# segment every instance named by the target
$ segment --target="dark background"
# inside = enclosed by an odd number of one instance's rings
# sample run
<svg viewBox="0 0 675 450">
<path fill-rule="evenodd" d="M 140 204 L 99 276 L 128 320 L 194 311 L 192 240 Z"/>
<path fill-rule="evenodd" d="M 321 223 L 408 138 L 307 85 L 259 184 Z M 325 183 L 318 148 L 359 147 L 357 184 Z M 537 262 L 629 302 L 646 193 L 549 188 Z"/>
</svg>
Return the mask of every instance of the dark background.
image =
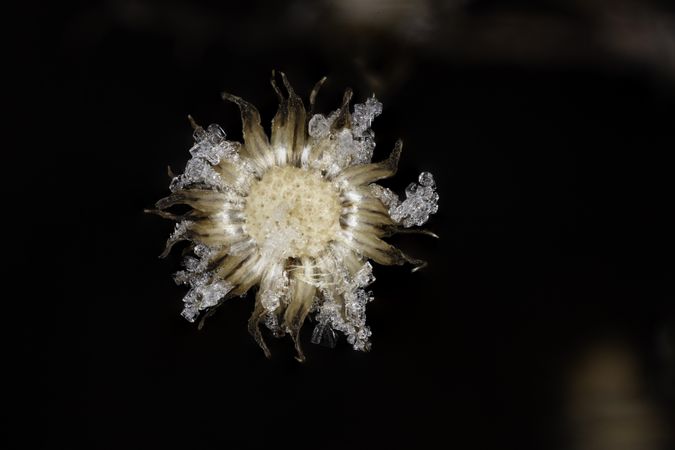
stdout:
<svg viewBox="0 0 675 450">
<path fill-rule="evenodd" d="M 21 448 L 262 448 L 673 449 L 675 390 L 675 298 L 673 284 L 673 171 L 670 157 L 675 148 L 675 10 L 664 1 L 369 1 L 209 2 L 111 1 L 29 5 L 13 48 L 23 71 L 8 88 L 14 119 L 24 124 L 8 175 L 22 179 L 6 188 L 31 217 L 23 228 L 30 236 L 8 240 L 24 277 L 16 281 L 40 297 L 23 309 L 20 338 L 26 397 L 14 415 L 33 424 Z M 277 106 L 269 81 L 271 69 L 283 70 L 304 98 L 320 76 L 329 76 L 317 102 L 319 112 L 336 109 L 345 87 L 352 87 L 359 102 L 375 91 L 385 110 L 374 126 L 377 138 L 376 160 L 387 155 L 397 137 L 405 142 L 399 175 L 385 184 L 399 192 L 423 170 L 435 174 L 441 199 L 439 212 L 427 226 L 442 237 L 400 236 L 391 241 L 430 266 L 412 275 L 407 267 L 376 267 L 375 301 L 367 308 L 374 341 L 371 353 L 355 353 L 343 339 L 334 350 L 309 344 L 310 325 L 303 334 L 307 363 L 297 364 L 290 340 L 269 340 L 273 356 L 267 361 L 245 329 L 253 299 L 235 299 L 224 305 L 201 332 L 179 316 L 185 289 L 174 285 L 170 275 L 180 268 L 179 251 L 165 260 L 156 259 L 173 224 L 141 212 L 168 192 L 167 164 L 181 172 L 192 141 L 187 113 L 203 124 L 220 123 L 232 140 L 241 138 L 239 111 L 219 99 L 224 89 L 254 103 L 268 125 Z M 33 241 L 41 242 L 41 252 L 21 251 Z"/>
</svg>

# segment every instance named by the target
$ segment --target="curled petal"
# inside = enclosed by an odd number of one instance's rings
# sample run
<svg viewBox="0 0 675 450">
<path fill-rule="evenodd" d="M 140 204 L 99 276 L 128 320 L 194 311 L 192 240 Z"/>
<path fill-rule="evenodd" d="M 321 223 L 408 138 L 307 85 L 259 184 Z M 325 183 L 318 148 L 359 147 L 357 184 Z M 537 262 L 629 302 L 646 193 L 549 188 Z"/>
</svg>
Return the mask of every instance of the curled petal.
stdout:
<svg viewBox="0 0 675 450">
<path fill-rule="evenodd" d="M 346 245 L 362 254 L 367 258 L 371 259 L 380 264 L 385 265 L 400 265 L 404 264 L 408 261 L 400 250 L 380 239 L 374 235 L 354 229 L 350 229 L 347 231 L 343 231 L 343 236 L 342 240 Z"/>
<path fill-rule="evenodd" d="M 266 312 L 260 301 L 257 296 L 256 299 L 254 310 L 248 322 L 248 330 L 262 350 L 267 358 L 271 358 L 271 354 L 265 342 L 260 329 L 260 322 L 265 312 Z"/>
<path fill-rule="evenodd" d="M 222 210 L 223 206 L 230 204 L 235 205 L 242 202 L 239 197 L 230 193 L 224 192 L 220 192 L 209 190 L 191 189 L 177 191 L 171 195 L 160 200 L 156 203 L 156 207 L 161 210 L 169 208 L 175 205 L 183 204 L 189 206 L 198 211 L 211 214 L 216 214 Z"/>
<path fill-rule="evenodd" d="M 337 116 L 331 127 L 331 129 L 335 131 L 345 128 L 351 128 L 351 115 L 349 110 L 349 106 L 353 93 L 352 89 L 346 89 L 343 95 L 343 100 Z"/>
<path fill-rule="evenodd" d="M 291 283 L 292 291 L 290 297 L 290 301 L 284 313 L 284 324 L 291 336 L 294 342 L 297 355 L 296 359 L 302 362 L 305 358 L 301 346 L 299 338 L 299 332 L 312 305 L 316 291 L 316 287 L 306 281 L 313 279 L 314 268 L 309 258 L 303 258 L 299 267 L 291 272 Z"/>
<path fill-rule="evenodd" d="M 241 155 L 250 159 L 261 173 L 268 167 L 274 164 L 274 157 L 268 139 L 260 122 L 260 115 L 258 111 L 253 105 L 238 97 L 224 92 L 222 95 L 223 99 L 235 103 L 239 108 L 241 113 L 244 142 L 244 147 L 239 151 Z"/>
<path fill-rule="evenodd" d="M 317 82 L 314 86 L 310 94 L 309 101 L 310 106 L 309 111 L 307 115 L 308 120 L 313 116 L 316 98 L 320 89 L 327 79 L 325 76 Z"/>
<path fill-rule="evenodd" d="M 356 186 L 361 186 L 383 179 L 388 178 L 394 175 L 398 168 L 398 164 L 402 148 L 402 141 L 398 139 L 391 154 L 386 160 L 376 163 L 350 166 L 340 173 L 335 179 L 340 184 L 344 183 Z"/>
<path fill-rule="evenodd" d="M 287 79 L 286 75 L 282 72 L 281 77 L 288 94 L 286 99 L 276 85 L 276 81 L 272 78 L 272 84 L 280 99 L 280 103 L 276 114 L 272 122 L 271 145 L 274 152 L 277 165 L 282 165 L 299 161 L 305 145 L 307 131 L 306 124 L 306 115 L 304 106 L 302 101 L 296 94 Z"/>
</svg>

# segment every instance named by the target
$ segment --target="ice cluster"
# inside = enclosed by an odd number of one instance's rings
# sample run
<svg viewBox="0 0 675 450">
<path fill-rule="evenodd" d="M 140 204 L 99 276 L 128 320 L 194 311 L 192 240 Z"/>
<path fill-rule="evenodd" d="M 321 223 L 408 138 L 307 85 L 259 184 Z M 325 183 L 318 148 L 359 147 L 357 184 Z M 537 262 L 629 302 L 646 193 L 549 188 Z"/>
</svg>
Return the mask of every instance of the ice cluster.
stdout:
<svg viewBox="0 0 675 450">
<path fill-rule="evenodd" d="M 372 265 L 367 261 L 351 279 L 344 271 L 336 290 L 322 288 L 322 300 L 317 303 L 315 318 L 317 322 L 312 334 L 312 342 L 316 344 L 320 343 L 332 347 L 335 343 L 334 331 L 339 331 L 345 334 L 349 343 L 357 350 L 365 351 L 370 348 L 371 329 L 366 325 L 366 304 L 373 300 L 372 292 L 363 289 L 375 281 L 372 271 Z M 341 298 L 335 294 L 341 294 Z"/>
<path fill-rule="evenodd" d="M 221 177 L 212 166 L 219 164 L 221 160 L 236 160 L 238 156 L 238 143 L 226 140 L 226 134 L 218 124 L 210 124 L 206 130 L 199 126 L 195 126 L 195 130 L 193 135 L 195 143 L 190 150 L 192 157 L 187 163 L 184 173 L 174 178 L 170 184 L 170 188 L 172 192 L 189 187 L 204 187 L 219 190 L 224 188 Z"/>
<path fill-rule="evenodd" d="M 364 164 L 371 162 L 375 146 L 374 133 L 371 128 L 374 118 L 382 113 L 382 105 L 373 95 L 362 104 L 355 104 L 351 117 L 352 123 L 351 129 L 345 128 L 338 130 L 333 130 L 333 125 L 340 112 L 336 110 L 328 116 L 317 114 L 310 119 L 308 126 L 309 137 L 315 141 L 330 140 L 334 141 L 337 145 L 327 147 L 321 157 L 314 164 L 314 168 L 326 171 L 329 177 L 334 175 L 349 165 Z"/>
<path fill-rule="evenodd" d="M 186 284 L 191 287 L 183 299 L 184 305 L 182 316 L 190 322 L 194 322 L 200 311 L 205 310 L 216 305 L 234 286 L 223 280 L 214 280 L 212 276 L 208 271 L 208 264 L 214 250 L 202 244 L 198 244 L 194 246 L 193 252 L 196 257 L 189 256 L 184 259 L 185 270 L 177 272 L 174 276 L 174 279 L 177 284 Z"/>
<path fill-rule="evenodd" d="M 396 193 L 387 188 L 374 184 L 370 185 L 371 191 L 376 197 L 380 199 L 385 206 L 389 208 L 389 212 L 392 219 L 407 228 L 414 226 L 420 226 L 427 222 L 430 215 L 438 212 L 438 202 L 439 196 L 435 189 L 435 182 L 431 173 L 427 172 L 422 172 L 418 178 L 419 185 L 413 182 L 405 189 L 406 199 L 402 202 Z"/>
</svg>

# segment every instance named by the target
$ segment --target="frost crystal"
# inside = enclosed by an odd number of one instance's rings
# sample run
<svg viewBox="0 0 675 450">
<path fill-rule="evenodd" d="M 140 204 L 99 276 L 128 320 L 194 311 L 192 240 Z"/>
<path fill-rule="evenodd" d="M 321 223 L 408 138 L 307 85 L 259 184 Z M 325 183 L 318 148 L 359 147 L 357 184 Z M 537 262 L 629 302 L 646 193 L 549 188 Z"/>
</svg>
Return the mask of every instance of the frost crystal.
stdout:
<svg viewBox="0 0 675 450">
<path fill-rule="evenodd" d="M 219 300 L 223 298 L 234 286 L 226 281 L 220 280 L 214 280 L 210 273 L 207 271 L 209 263 L 216 249 L 207 246 L 202 244 L 198 244 L 193 247 L 193 252 L 196 257 L 188 256 L 183 261 L 186 270 L 177 272 L 174 276 L 174 281 L 178 284 L 186 284 L 190 285 L 190 289 L 183 299 L 184 305 L 182 316 L 191 322 L 193 322 L 201 311 L 213 306 L 217 305 Z M 186 227 L 189 222 L 183 221 L 176 229 Z"/>
<path fill-rule="evenodd" d="M 190 150 L 192 157 L 187 163 L 184 173 L 174 178 L 171 183 L 170 188 L 173 192 L 194 185 L 201 185 L 213 189 L 221 190 L 224 186 L 222 179 L 218 173 L 212 166 L 219 164 L 221 160 L 238 160 L 238 144 L 230 141 L 225 140 L 226 134 L 218 124 L 212 124 L 205 130 L 201 127 L 197 126 L 194 132 L 195 143 Z"/>
<path fill-rule="evenodd" d="M 406 199 L 401 203 L 390 208 L 390 212 L 391 218 L 397 222 L 401 223 L 404 227 L 419 226 L 423 225 L 429 218 L 430 214 L 436 213 L 438 209 L 438 200 L 439 196 L 435 190 L 435 183 L 432 175 L 428 172 L 422 172 L 419 177 L 420 186 L 412 182 L 406 189 Z"/>
<path fill-rule="evenodd" d="M 321 114 L 315 114 L 310 120 L 308 126 L 308 132 L 311 137 L 317 138 L 321 138 L 327 136 L 330 130 L 331 121 Z"/>
<path fill-rule="evenodd" d="M 215 281 L 210 280 L 208 274 L 202 273 L 180 279 L 187 281 L 191 288 L 183 299 L 184 305 L 182 316 L 193 323 L 200 311 L 217 305 L 220 300 L 234 287 L 229 283 L 221 280 Z"/>
<path fill-rule="evenodd" d="M 344 309 L 341 305 L 340 298 L 324 287 L 322 291 L 324 301 L 316 306 L 317 311 L 316 315 L 317 323 L 312 335 L 312 343 L 322 343 L 332 346 L 334 342 L 334 334 L 326 330 L 335 330 L 344 333 L 347 337 L 347 341 L 357 350 L 365 351 L 370 348 L 369 338 L 372 333 L 366 325 L 366 304 L 374 299 L 370 293 L 362 289 L 376 281 L 372 273 L 372 266 L 368 261 L 350 278 L 346 269 L 339 261 L 335 261 L 338 275 L 334 278 L 340 281 L 335 291 L 342 294 Z"/>
<path fill-rule="evenodd" d="M 381 186 L 377 184 L 371 184 L 369 187 L 373 195 L 381 201 L 384 205 L 390 209 L 395 207 L 400 204 L 400 200 L 397 194 L 387 188 Z"/>
<path fill-rule="evenodd" d="M 382 112 L 382 104 L 373 96 L 368 98 L 364 104 L 354 104 L 354 111 L 352 117 L 352 128 L 356 136 L 363 136 L 370 128 L 375 117 L 379 116 Z"/>
<path fill-rule="evenodd" d="M 364 164 L 371 162 L 375 146 L 374 133 L 370 127 L 375 117 L 382 113 L 382 105 L 374 96 L 369 98 L 362 104 L 355 104 L 352 116 L 352 127 L 334 131 L 330 131 L 338 115 L 338 110 L 326 117 L 318 113 L 312 117 L 308 125 L 308 134 L 315 139 L 333 139 L 337 144 L 331 147 L 314 166 L 327 171 L 330 178 L 349 165 Z"/>
</svg>

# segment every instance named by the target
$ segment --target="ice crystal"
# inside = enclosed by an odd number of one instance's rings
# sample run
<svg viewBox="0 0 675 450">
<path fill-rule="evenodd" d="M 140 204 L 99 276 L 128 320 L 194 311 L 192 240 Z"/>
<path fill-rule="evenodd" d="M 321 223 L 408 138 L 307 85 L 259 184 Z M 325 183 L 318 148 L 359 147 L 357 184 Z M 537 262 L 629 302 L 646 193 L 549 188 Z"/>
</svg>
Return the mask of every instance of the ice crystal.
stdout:
<svg viewBox="0 0 675 450">
<path fill-rule="evenodd" d="M 194 158 L 201 158 L 206 160 L 212 165 L 216 165 L 223 159 L 232 159 L 236 157 L 237 145 L 230 141 L 225 140 L 226 134 L 218 124 L 211 124 L 206 131 L 200 127 L 194 132 L 195 144 L 190 150 L 190 152 Z"/>
<path fill-rule="evenodd" d="M 368 98 L 364 104 L 354 104 L 354 111 L 352 117 L 352 128 L 356 136 L 362 136 L 368 133 L 374 119 L 382 113 L 382 103 L 377 100 L 374 96 Z"/>
<path fill-rule="evenodd" d="M 400 204 L 400 198 L 396 193 L 389 189 L 381 186 L 377 184 L 371 184 L 369 187 L 372 194 L 382 202 L 386 207 L 390 209 L 394 208 Z"/>
<path fill-rule="evenodd" d="M 374 96 L 369 98 L 362 104 L 355 104 L 352 116 L 352 127 L 338 130 L 330 130 L 339 114 L 338 110 L 326 117 L 321 114 L 313 115 L 308 124 L 308 133 L 311 138 L 318 139 L 328 138 L 334 140 L 336 144 L 326 153 L 323 158 L 318 160 L 315 167 L 326 170 L 329 176 L 333 176 L 349 165 L 366 164 L 371 161 L 375 146 L 374 133 L 371 128 L 372 122 L 382 111 L 382 105 Z"/>
<path fill-rule="evenodd" d="M 157 203 L 156 213 L 177 220 L 176 228 L 167 241 L 166 254 L 177 241 L 189 241 L 182 269 L 173 276 L 177 284 L 188 286 L 182 315 L 191 322 L 229 298 L 243 295 L 257 286 L 256 303 L 248 328 L 268 356 L 269 354 L 259 327 L 262 322 L 276 337 L 288 334 L 293 338 L 300 361 L 304 357 L 299 342 L 299 330 L 308 315 L 316 322 L 311 341 L 334 347 L 339 331 L 356 350 L 369 350 L 371 331 L 366 322 L 366 308 L 374 295 L 367 289 L 375 280 L 370 259 L 385 265 L 410 263 L 420 266 L 423 262 L 409 257 L 380 238 L 388 233 L 424 223 L 437 209 L 438 196 L 432 175 L 424 171 L 407 189 L 404 201 L 395 192 L 374 183 L 395 173 L 401 149 L 400 141 L 388 159 L 372 163 L 375 144 L 372 122 L 382 111 L 382 104 L 373 96 L 349 110 L 350 90 L 346 93 L 342 107 L 327 115 L 319 114 L 307 117 L 302 103 L 282 73 L 288 97 L 284 99 L 275 82 L 273 87 L 282 98 L 269 140 L 264 134 L 257 109 L 242 99 L 228 94 L 223 97 L 237 104 L 242 112 L 244 143 L 229 141 L 221 127 L 214 124 L 204 129 L 193 122 L 194 142 L 184 172 L 173 179 L 170 185 L 171 195 Z M 169 213 L 165 209 L 178 204 L 188 205 L 192 210 L 181 216 Z"/>
<path fill-rule="evenodd" d="M 201 186 L 218 190 L 224 188 L 224 184 L 219 173 L 212 167 L 219 164 L 221 160 L 238 160 L 238 143 L 227 141 L 225 133 L 219 125 L 211 124 L 206 130 L 197 125 L 193 135 L 195 143 L 190 150 L 192 157 L 187 163 L 184 173 L 174 178 L 171 183 L 170 188 L 173 192 L 192 186 Z"/>
<path fill-rule="evenodd" d="M 326 328 L 342 332 L 347 336 L 347 341 L 357 350 L 367 350 L 370 346 L 369 338 L 371 334 L 370 328 L 366 326 L 366 304 L 374 299 L 370 293 L 362 289 L 376 281 L 372 273 L 372 266 L 368 261 L 351 277 L 341 263 L 336 261 L 335 268 L 338 272 L 338 286 L 335 292 L 341 293 L 344 303 L 344 313 L 337 296 L 333 295 L 332 291 L 323 290 L 324 301 L 317 305 L 317 312 L 316 316 L 317 322 L 312 337 L 312 342 L 330 344 L 334 342 L 334 334 L 330 333 L 326 343 Z"/>
<path fill-rule="evenodd" d="M 182 314 L 184 318 L 191 322 L 195 320 L 201 310 L 205 310 L 218 304 L 219 300 L 225 297 L 234 286 L 226 281 L 213 281 L 207 273 L 196 273 L 191 276 L 184 278 L 190 286 L 190 289 L 183 299 L 184 307 Z"/>
<path fill-rule="evenodd" d="M 321 114 L 315 114 L 310 120 L 308 126 L 308 133 L 310 137 L 317 138 L 321 138 L 326 136 L 329 134 L 332 121 L 329 121 L 326 117 Z"/>
<path fill-rule="evenodd" d="M 392 219 L 400 223 L 405 227 L 420 226 L 428 221 L 430 214 L 436 213 L 438 209 L 438 200 L 439 196 L 435 190 L 435 183 L 432 175 L 428 172 L 424 172 L 420 174 L 418 182 L 421 184 L 412 183 L 405 189 L 406 199 L 398 205 L 390 207 L 390 214 Z"/>
<path fill-rule="evenodd" d="M 266 274 L 267 281 L 266 285 L 261 288 L 260 298 L 261 304 L 265 310 L 269 313 L 276 311 L 281 306 L 284 295 L 285 297 L 289 282 L 288 275 L 280 266 L 276 266 Z"/>
</svg>

